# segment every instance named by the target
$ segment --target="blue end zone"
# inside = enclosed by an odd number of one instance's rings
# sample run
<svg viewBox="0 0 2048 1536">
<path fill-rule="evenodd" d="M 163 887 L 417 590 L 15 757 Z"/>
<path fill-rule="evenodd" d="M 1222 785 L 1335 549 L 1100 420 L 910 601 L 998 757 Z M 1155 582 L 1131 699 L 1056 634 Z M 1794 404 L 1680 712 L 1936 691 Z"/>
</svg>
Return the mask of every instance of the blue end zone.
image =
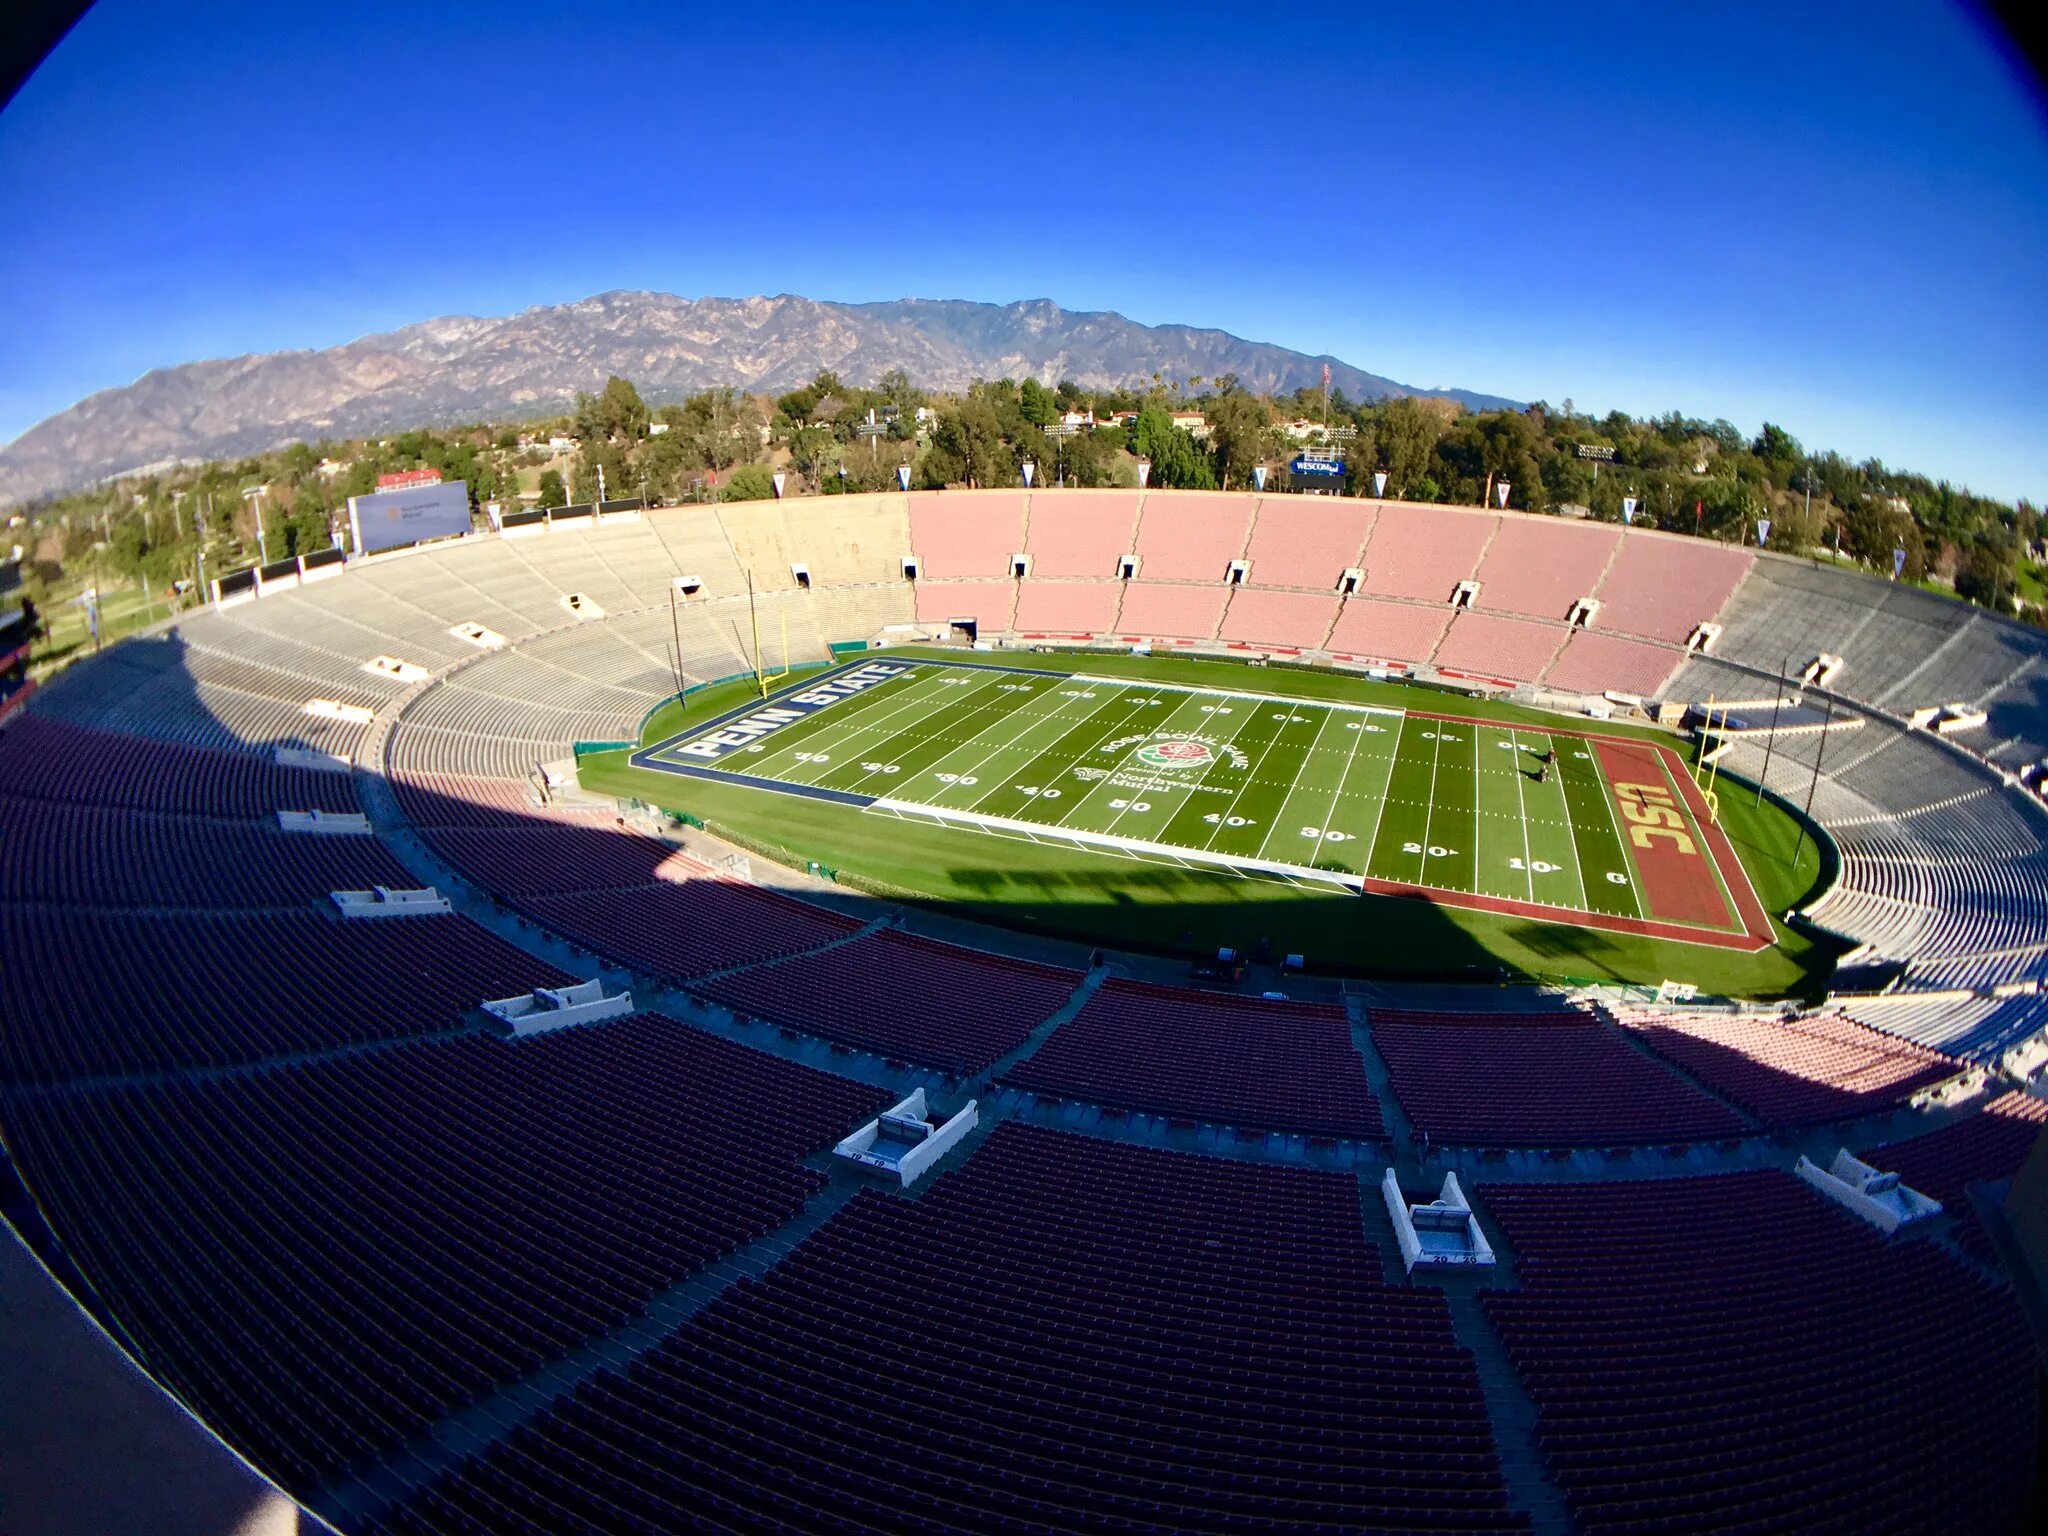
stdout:
<svg viewBox="0 0 2048 1536">
<path fill-rule="evenodd" d="M 679 762 L 661 755 L 733 723 L 785 704 L 796 696 L 820 688 L 887 659 L 887 653 L 868 652 L 859 660 L 839 666 L 737 708 L 635 753 L 628 759 L 630 766 L 714 783 L 744 785 L 787 795 L 861 808 L 874 804 L 880 797 L 780 780 Z M 1036 677 L 1070 678 L 1073 674 L 976 661 L 908 659 L 902 665 L 914 669 L 923 667 L 988 671 Z"/>
</svg>

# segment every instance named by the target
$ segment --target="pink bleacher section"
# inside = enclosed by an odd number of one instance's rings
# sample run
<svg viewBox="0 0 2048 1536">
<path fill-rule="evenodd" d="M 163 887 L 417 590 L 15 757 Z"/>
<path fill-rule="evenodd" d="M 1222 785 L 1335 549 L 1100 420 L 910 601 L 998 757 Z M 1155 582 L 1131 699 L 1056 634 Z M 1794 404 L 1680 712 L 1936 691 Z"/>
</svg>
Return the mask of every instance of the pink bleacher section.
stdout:
<svg viewBox="0 0 2048 1536">
<path fill-rule="evenodd" d="M 1209 586 L 1187 586 L 1135 582 L 1128 584 L 1116 628 L 1118 634 L 1137 636 L 1162 636 L 1206 639 L 1215 637 L 1231 589 L 1220 584 Z"/>
<path fill-rule="evenodd" d="M 1680 653 L 1630 639 L 1586 631 L 1574 631 L 1545 681 L 1550 687 L 1593 694 L 1610 689 L 1648 697 L 1657 694 L 1683 657 Z"/>
<path fill-rule="evenodd" d="M 1448 635 L 1436 654 L 1435 664 L 1441 670 L 1519 682 L 1532 681 L 1541 675 L 1567 633 L 1562 627 L 1540 625 L 1533 622 L 1465 611 L 1457 614 Z"/>
<path fill-rule="evenodd" d="M 1017 585 L 1012 581 L 931 582 L 920 580 L 917 584 L 917 615 L 919 623 L 945 623 L 960 618 L 974 618 L 982 630 L 991 633 L 1009 630 Z"/>
<path fill-rule="evenodd" d="M 1355 596 L 1347 600 L 1326 645 L 1332 652 L 1374 660 L 1410 663 L 1427 662 L 1442 639 L 1452 616 L 1448 608 L 1395 603 Z"/>
<path fill-rule="evenodd" d="M 1141 557 L 1139 576 L 1148 580 L 1224 581 L 1230 562 L 1243 556 L 1257 497 L 1164 492 L 1146 496 L 1138 529 L 1137 550 Z"/>
<path fill-rule="evenodd" d="M 953 492 L 918 494 L 909 499 L 910 542 L 923 577 L 942 578 L 1009 577 L 1011 557 L 1023 548 L 1025 496 L 1021 491 Z"/>
<path fill-rule="evenodd" d="M 1482 587 L 1476 605 L 1488 611 L 1511 613 L 1559 622 L 1568 619 L 1573 602 L 1593 595 L 1620 539 L 1619 530 L 1599 524 L 1574 522 L 1556 518 L 1506 517 L 1476 576 Z"/>
<path fill-rule="evenodd" d="M 1234 592 L 1221 629 L 1222 640 L 1277 648 L 1320 649 L 1338 609 L 1337 596 L 1287 591 L 1272 591 L 1239 587 Z"/>
<path fill-rule="evenodd" d="M 1492 515 L 1418 504 L 1384 503 L 1364 551 L 1364 592 L 1448 604 L 1458 583 L 1472 577 L 1500 519 Z"/>
<path fill-rule="evenodd" d="M 1297 587 L 1334 592 L 1345 569 L 1361 566 L 1361 555 L 1379 504 L 1323 497 L 1268 496 L 1261 505 L 1248 554 L 1251 581 L 1263 587 Z"/>
<path fill-rule="evenodd" d="M 1775 1126 L 1836 1122 L 1902 1104 L 1918 1091 L 1963 1072 L 1963 1064 L 1917 1044 L 1880 1033 L 1838 1015 L 1816 1015 L 1798 1019 L 1668 1014 L 1632 1016 L 1627 1025 L 1656 1053 L 1680 1066 L 1699 1082 Z"/>
<path fill-rule="evenodd" d="M 1752 565 L 1755 557 L 1747 551 L 1726 549 L 1700 539 L 1633 532 L 1627 535 L 1597 595 L 1603 605 L 1597 621 L 1602 629 L 1682 644 L 1700 622 L 1710 620 L 1722 609 Z"/>
<path fill-rule="evenodd" d="M 1014 627 L 1026 634 L 1098 634 L 1113 631 L 1122 590 L 1115 582 L 1043 582 L 1031 580 L 1020 585 Z"/>
<path fill-rule="evenodd" d="M 1025 548 L 1031 556 L 1031 572 L 1034 577 L 1111 578 L 1118 575 L 1118 558 L 1131 551 L 1140 497 L 1138 492 L 1077 490 L 1038 495 L 1031 503 Z"/>
</svg>

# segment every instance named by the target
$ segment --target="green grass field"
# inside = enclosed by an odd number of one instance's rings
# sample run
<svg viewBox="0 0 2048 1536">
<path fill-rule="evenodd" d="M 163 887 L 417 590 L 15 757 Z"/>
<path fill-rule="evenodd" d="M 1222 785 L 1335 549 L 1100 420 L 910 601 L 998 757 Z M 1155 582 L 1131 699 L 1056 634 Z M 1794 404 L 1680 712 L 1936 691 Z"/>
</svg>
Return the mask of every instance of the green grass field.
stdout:
<svg viewBox="0 0 2048 1536">
<path fill-rule="evenodd" d="M 585 756 L 585 786 L 685 813 L 798 861 L 816 860 L 860 881 L 1028 929 L 1144 948 L 1196 950 L 1262 938 L 1331 968 L 1381 973 L 1693 981 L 1707 990 L 1756 994 L 1808 989 L 1831 958 L 1763 915 L 1802 896 L 1820 867 L 1811 842 L 1798 870 L 1787 860 L 1797 828 L 1775 804 L 1738 809 L 1725 795 L 1722 829 L 1709 828 L 1668 736 L 1347 676 L 1168 658 L 1004 656 L 998 664 L 950 652 L 892 651 L 783 687 L 765 706 L 735 686 L 667 705 L 646 723 L 640 751 Z M 1359 891 L 1427 900 L 1360 900 Z"/>
</svg>

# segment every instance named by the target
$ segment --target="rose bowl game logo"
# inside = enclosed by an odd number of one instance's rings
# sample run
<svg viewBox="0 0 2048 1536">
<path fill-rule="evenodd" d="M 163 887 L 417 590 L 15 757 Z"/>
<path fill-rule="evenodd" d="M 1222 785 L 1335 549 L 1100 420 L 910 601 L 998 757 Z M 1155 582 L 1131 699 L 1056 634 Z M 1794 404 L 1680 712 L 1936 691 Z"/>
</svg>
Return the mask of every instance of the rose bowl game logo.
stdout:
<svg viewBox="0 0 2048 1536">
<path fill-rule="evenodd" d="M 1177 770 L 1202 767 L 1215 761 L 1217 755 L 1212 748 L 1203 742 L 1192 740 L 1166 740 L 1142 745 L 1134 755 L 1138 761 L 1154 769 Z"/>
</svg>

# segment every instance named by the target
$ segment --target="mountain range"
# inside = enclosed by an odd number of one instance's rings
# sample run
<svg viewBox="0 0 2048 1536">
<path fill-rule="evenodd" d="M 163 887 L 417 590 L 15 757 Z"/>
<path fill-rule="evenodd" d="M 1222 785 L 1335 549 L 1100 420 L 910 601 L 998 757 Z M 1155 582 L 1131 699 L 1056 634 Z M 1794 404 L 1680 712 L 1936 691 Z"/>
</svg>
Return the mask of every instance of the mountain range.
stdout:
<svg viewBox="0 0 2048 1536">
<path fill-rule="evenodd" d="M 1089 388 L 1232 374 L 1255 392 L 1280 393 L 1320 384 L 1325 363 L 1334 387 L 1356 401 L 1405 394 L 1447 397 L 1475 410 L 1511 406 L 1516 402 L 1460 389 L 1411 387 L 1333 359 L 1185 325 L 1145 326 L 1113 312 L 1071 312 L 1045 299 L 997 305 L 953 299 L 846 304 L 794 296 L 690 299 L 650 292 L 612 292 L 498 318 L 445 316 L 323 350 L 248 355 L 153 370 L 131 385 L 102 391 L 40 422 L 0 451 L 0 507 L 165 464 L 258 453 L 297 440 L 357 437 L 416 427 L 545 416 L 565 409 L 578 391 L 597 391 L 613 373 L 633 380 L 652 405 L 721 384 L 770 393 L 795 388 L 828 367 L 851 383 L 866 385 L 898 367 L 923 388 L 957 392 L 976 378 L 1070 379 Z"/>
</svg>

